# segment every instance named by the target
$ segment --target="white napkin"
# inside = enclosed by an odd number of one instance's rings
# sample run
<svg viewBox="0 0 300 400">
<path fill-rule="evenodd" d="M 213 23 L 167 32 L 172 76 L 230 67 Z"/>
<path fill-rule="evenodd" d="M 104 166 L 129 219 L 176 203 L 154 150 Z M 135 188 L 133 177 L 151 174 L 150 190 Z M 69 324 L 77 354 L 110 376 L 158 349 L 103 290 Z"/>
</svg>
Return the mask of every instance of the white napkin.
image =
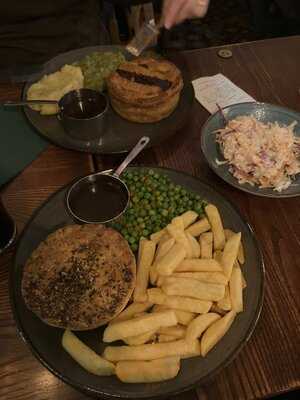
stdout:
<svg viewBox="0 0 300 400">
<path fill-rule="evenodd" d="M 203 107 L 207 109 L 211 113 L 215 113 L 218 109 L 215 103 L 218 103 L 221 108 L 234 104 L 244 102 L 250 102 L 256 100 L 244 91 L 237 86 L 231 81 L 223 75 L 219 73 L 219 74 L 212 76 L 199 78 L 193 81 L 192 82 L 195 92 L 196 99 L 201 103 Z"/>
</svg>

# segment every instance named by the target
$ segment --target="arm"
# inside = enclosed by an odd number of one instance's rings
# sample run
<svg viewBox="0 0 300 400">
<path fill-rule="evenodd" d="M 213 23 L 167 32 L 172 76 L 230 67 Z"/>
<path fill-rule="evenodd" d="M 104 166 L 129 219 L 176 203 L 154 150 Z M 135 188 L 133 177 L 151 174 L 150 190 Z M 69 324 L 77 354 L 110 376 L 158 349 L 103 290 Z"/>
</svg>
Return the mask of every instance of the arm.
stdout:
<svg viewBox="0 0 300 400">
<path fill-rule="evenodd" d="M 165 0 L 164 3 L 163 10 L 164 20 L 164 24 L 165 28 L 170 29 L 172 26 L 180 23 L 187 19 L 195 17 L 202 17 L 206 14 L 209 4 L 209 0 Z"/>
</svg>

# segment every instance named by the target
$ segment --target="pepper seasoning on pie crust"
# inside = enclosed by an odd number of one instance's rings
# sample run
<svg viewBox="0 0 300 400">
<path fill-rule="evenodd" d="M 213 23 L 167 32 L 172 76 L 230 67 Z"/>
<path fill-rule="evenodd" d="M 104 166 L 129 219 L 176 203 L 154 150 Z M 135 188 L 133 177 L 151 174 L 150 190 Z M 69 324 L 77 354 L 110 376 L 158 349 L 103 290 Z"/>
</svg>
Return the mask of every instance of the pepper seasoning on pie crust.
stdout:
<svg viewBox="0 0 300 400">
<path fill-rule="evenodd" d="M 24 267 L 22 282 L 22 294 L 27 307 L 46 323 L 52 326 L 74 330 L 87 330 L 96 328 L 108 322 L 124 309 L 128 302 L 135 286 L 136 270 L 135 258 L 126 240 L 114 229 L 97 224 L 76 225 L 78 224 L 63 227 L 50 234 L 32 253 Z"/>
</svg>

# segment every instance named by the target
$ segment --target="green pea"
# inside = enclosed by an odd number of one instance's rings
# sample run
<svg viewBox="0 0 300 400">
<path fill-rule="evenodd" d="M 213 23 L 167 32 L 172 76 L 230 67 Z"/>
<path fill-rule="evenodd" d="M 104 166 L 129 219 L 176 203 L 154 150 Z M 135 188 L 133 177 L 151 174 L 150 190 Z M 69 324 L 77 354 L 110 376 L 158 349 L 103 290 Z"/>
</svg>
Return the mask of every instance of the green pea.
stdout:
<svg viewBox="0 0 300 400">
<path fill-rule="evenodd" d="M 135 237 L 131 236 L 130 235 L 128 242 L 129 240 L 129 242 L 131 245 L 135 243 L 136 243 L 136 241 Z"/>
<path fill-rule="evenodd" d="M 132 251 L 135 252 L 138 250 L 138 244 L 134 243 L 136 244 L 132 244 L 131 247 Z"/>
</svg>

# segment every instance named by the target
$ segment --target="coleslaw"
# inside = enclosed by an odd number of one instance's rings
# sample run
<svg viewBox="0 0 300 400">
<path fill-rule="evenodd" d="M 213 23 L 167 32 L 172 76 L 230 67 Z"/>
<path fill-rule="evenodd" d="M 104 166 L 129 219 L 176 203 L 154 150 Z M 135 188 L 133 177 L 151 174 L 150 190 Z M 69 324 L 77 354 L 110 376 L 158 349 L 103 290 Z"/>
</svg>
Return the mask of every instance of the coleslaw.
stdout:
<svg viewBox="0 0 300 400">
<path fill-rule="evenodd" d="M 264 123 L 251 116 L 240 116 L 229 121 L 225 127 L 216 131 L 217 135 L 216 140 L 220 145 L 225 159 L 229 166 L 230 171 L 240 184 L 248 183 L 253 186 L 257 185 L 261 188 L 272 188 L 277 191 L 280 192 L 290 186 L 295 175 L 300 172 L 300 162 L 298 158 L 300 151 L 300 138 L 295 136 L 294 127 L 298 123 L 294 122 L 288 126 L 282 126 L 277 123 Z"/>
</svg>

